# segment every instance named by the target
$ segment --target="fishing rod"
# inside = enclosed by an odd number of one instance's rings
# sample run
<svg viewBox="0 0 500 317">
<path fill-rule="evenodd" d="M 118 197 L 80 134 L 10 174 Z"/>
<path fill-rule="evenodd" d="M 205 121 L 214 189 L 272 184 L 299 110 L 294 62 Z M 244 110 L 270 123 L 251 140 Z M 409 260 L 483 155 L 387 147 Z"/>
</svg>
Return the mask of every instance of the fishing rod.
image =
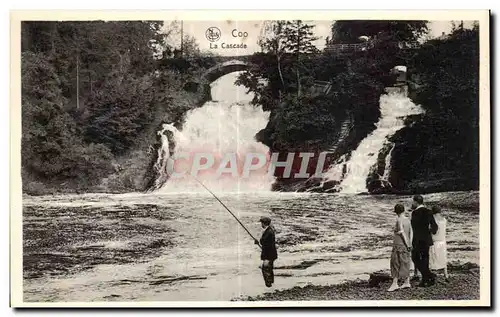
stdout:
<svg viewBox="0 0 500 317">
<path fill-rule="evenodd" d="M 204 187 L 207 191 L 211 193 L 214 198 L 233 216 L 238 222 L 245 230 L 254 240 L 257 240 L 249 231 L 243 224 L 231 211 L 216 195 L 199 180 L 195 177 L 192 175 L 194 179 Z M 260 245 L 259 243 L 259 247 L 262 248 Z"/>
<path fill-rule="evenodd" d="M 207 187 L 197 178 L 194 175 L 188 174 L 192 177 L 210 193 L 226 210 L 230 213 L 243 228 L 255 241 L 258 241 L 243 224 L 219 198 Z M 262 247 L 259 243 L 258 245 L 262 250 Z M 172 159 L 170 156 L 168 159 Z"/>
</svg>

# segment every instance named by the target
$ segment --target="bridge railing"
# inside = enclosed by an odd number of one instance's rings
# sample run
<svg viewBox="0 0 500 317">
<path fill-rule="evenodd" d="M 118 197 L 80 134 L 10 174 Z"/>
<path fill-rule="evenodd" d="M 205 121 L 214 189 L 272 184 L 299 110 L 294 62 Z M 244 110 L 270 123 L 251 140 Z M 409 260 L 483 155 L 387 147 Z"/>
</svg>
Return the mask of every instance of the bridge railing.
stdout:
<svg viewBox="0 0 500 317">
<path fill-rule="evenodd" d="M 350 51 L 350 52 L 355 51 L 362 51 L 373 48 L 375 46 L 375 42 L 371 42 L 348 44 L 341 43 L 337 44 L 329 44 L 325 47 L 324 51 L 329 52 L 334 52 L 334 53 Z M 388 42 L 393 44 L 401 49 L 415 49 L 420 48 L 421 44 L 417 42 Z"/>
<path fill-rule="evenodd" d="M 372 43 L 361 43 L 357 44 L 332 44 L 325 47 L 325 51 L 330 52 L 354 51 L 362 51 L 373 47 L 375 45 Z"/>
</svg>

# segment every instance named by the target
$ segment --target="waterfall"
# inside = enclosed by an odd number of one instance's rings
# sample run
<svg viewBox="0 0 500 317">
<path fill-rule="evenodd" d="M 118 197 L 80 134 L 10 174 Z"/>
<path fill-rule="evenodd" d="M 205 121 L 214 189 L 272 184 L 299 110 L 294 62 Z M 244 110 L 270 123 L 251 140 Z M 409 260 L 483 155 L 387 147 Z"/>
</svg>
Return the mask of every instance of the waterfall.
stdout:
<svg viewBox="0 0 500 317">
<path fill-rule="evenodd" d="M 395 143 L 392 143 L 392 146 L 385 158 L 385 163 L 384 172 L 382 178 L 383 180 L 388 181 L 390 172 L 391 170 L 391 163 L 392 153 L 395 147 Z"/>
<path fill-rule="evenodd" d="M 337 181 L 341 181 L 344 176 L 344 170 L 347 159 L 347 155 L 345 154 L 344 154 L 335 161 L 332 165 L 330 169 L 326 172 L 324 176 L 325 180 L 321 183 L 323 183 L 326 181 L 332 180 Z"/>
<path fill-rule="evenodd" d="M 378 154 L 386 142 L 388 138 L 404 127 L 404 119 L 409 116 L 423 113 L 423 109 L 419 106 L 414 104 L 404 93 L 400 92 L 391 91 L 387 94 L 380 96 L 380 106 L 381 116 L 376 125 L 376 129 L 364 139 L 361 141 L 356 150 L 353 151 L 350 158 L 347 163 L 347 172 L 339 186 L 342 193 L 359 193 L 367 191 L 366 185 L 366 181 L 371 169 L 377 164 Z M 327 172 L 327 176 L 334 174 L 338 175 L 338 166 L 334 166 Z M 390 167 L 386 168 L 387 174 Z"/>
<path fill-rule="evenodd" d="M 168 179 L 167 168 L 167 164 L 170 157 L 170 143 L 168 137 L 164 132 L 169 131 L 174 134 L 179 131 L 171 124 L 163 124 L 161 130 L 157 132 L 160 137 L 160 145 L 157 152 L 157 159 L 154 165 L 154 170 L 158 175 L 156 179 L 152 189 L 155 190 L 159 189 Z"/>
<path fill-rule="evenodd" d="M 270 191 L 274 178 L 267 175 L 267 167 L 269 163 L 269 147 L 255 140 L 255 134 L 267 125 L 269 118 L 269 112 L 263 111 L 261 107 L 251 105 L 252 95 L 246 93 L 243 87 L 235 86 L 234 82 L 239 72 L 235 72 L 224 76 L 212 83 L 211 91 L 213 100 L 205 103 L 202 107 L 190 110 L 186 115 L 186 119 L 180 131 L 171 125 L 165 125 L 162 131 L 167 130 L 171 131 L 176 145 L 170 161 L 175 173 L 183 173 L 182 177 L 169 177 L 168 181 L 161 186 L 160 192 L 194 192 L 205 191 L 194 178 L 192 172 L 196 178 L 213 191 L 237 192 L 244 191 Z M 168 156 L 162 155 L 162 162 L 156 164 L 165 171 L 168 167 Z M 244 166 L 249 162 L 249 156 L 251 164 L 255 164 L 255 169 L 248 174 L 244 174 Z M 262 166 L 258 169 L 259 158 L 252 159 L 252 155 L 257 155 L 264 158 L 260 162 Z M 168 148 L 168 139 L 164 140 L 162 135 L 163 144 L 162 148 Z"/>
</svg>

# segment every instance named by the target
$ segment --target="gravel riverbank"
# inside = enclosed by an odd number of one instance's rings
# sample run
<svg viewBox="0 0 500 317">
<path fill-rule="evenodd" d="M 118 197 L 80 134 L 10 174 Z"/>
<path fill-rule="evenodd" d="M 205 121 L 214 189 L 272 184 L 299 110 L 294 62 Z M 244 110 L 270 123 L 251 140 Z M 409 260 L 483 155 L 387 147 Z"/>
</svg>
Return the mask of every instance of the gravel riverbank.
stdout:
<svg viewBox="0 0 500 317">
<path fill-rule="evenodd" d="M 303 287 L 296 287 L 285 290 L 266 293 L 262 295 L 254 297 L 249 297 L 243 300 L 252 301 L 316 301 L 325 300 L 329 301 L 336 300 L 479 300 L 480 296 L 479 277 L 479 268 L 474 263 L 467 263 L 463 264 L 453 264 L 449 265 L 450 277 L 447 283 L 442 274 L 438 275 L 437 283 L 433 286 L 429 287 L 418 287 L 418 281 L 412 281 L 412 288 L 406 289 L 402 289 L 392 292 L 386 292 L 390 285 L 390 281 L 386 280 L 379 283 L 378 286 L 370 286 L 369 281 L 365 280 L 358 280 L 350 281 L 335 285 L 323 286 L 308 285 Z"/>
</svg>

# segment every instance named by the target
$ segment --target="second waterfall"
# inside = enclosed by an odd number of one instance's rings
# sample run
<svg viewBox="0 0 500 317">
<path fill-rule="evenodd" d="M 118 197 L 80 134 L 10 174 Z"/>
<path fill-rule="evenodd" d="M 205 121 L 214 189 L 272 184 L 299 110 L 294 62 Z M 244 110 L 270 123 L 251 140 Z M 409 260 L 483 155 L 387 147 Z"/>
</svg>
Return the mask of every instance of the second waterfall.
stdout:
<svg viewBox="0 0 500 317">
<path fill-rule="evenodd" d="M 341 181 L 340 186 L 340 192 L 354 194 L 368 191 L 366 181 L 372 169 L 377 164 L 378 154 L 389 141 L 388 139 L 405 126 L 405 119 L 410 116 L 420 114 L 424 112 L 420 106 L 415 104 L 406 95 L 406 93 L 399 91 L 395 92 L 393 91 L 380 97 L 380 109 L 381 115 L 379 120 L 376 124 L 376 129 L 361 141 L 357 148 L 353 151 L 349 159 L 346 163 L 346 176 L 340 180 L 338 174 L 339 166 L 333 166 L 327 174 L 327 178 L 331 180 Z M 387 176 L 389 171 L 386 171 L 382 177 Z M 390 167 L 386 165 L 386 170 Z"/>
</svg>

